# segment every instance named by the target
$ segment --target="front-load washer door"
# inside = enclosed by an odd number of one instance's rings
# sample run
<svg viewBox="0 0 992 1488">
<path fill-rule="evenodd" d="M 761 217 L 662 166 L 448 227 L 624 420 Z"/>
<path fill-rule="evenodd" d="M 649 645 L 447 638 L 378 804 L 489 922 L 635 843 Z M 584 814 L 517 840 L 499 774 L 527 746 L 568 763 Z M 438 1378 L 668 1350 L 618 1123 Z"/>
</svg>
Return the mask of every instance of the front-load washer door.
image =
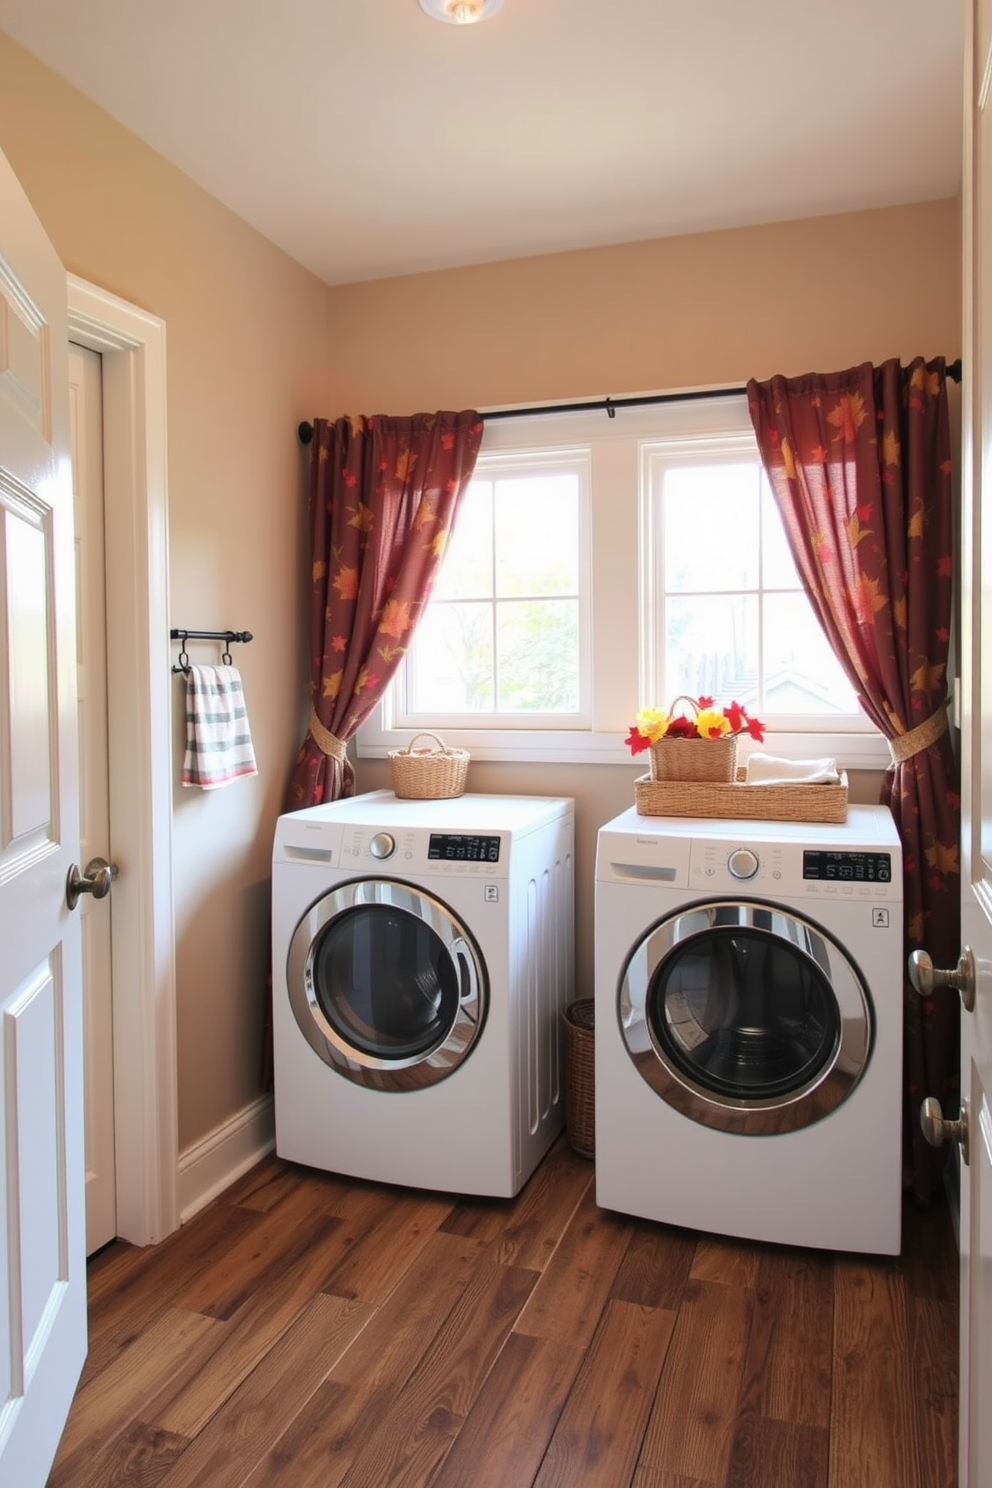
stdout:
<svg viewBox="0 0 992 1488">
<path fill-rule="evenodd" d="M 874 1030 L 871 997 L 853 961 L 821 927 L 777 905 L 751 901 L 716 901 L 687 906 L 651 928 L 630 955 L 620 980 L 618 1014 L 624 1045 L 638 1072 L 661 1098 L 694 1122 L 722 1131 L 759 1136 L 795 1131 L 822 1119 L 847 1099 L 869 1064 Z"/>
<path fill-rule="evenodd" d="M 317 900 L 300 921 L 290 943 L 287 966 L 289 998 L 297 1023 L 315 1052 L 340 1075 L 358 1084 L 381 1090 L 410 1091 L 429 1086 L 447 1077 L 468 1057 L 482 1030 L 488 1003 L 488 983 L 482 957 L 469 931 L 445 904 L 413 885 L 386 879 L 363 879 L 344 883 Z"/>
</svg>

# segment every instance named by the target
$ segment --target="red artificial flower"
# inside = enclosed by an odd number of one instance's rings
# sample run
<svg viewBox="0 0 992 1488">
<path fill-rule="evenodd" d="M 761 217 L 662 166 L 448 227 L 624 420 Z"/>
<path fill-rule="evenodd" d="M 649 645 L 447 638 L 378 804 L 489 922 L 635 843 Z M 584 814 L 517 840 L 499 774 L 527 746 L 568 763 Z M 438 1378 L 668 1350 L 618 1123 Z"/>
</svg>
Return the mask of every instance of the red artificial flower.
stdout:
<svg viewBox="0 0 992 1488">
<path fill-rule="evenodd" d="M 698 736 L 695 722 L 684 716 L 677 716 L 670 721 L 666 730 L 665 737 L 674 737 L 693 738 Z"/>
<path fill-rule="evenodd" d="M 625 742 L 629 748 L 632 755 L 636 755 L 641 752 L 649 748 L 650 740 L 645 736 L 641 734 L 635 725 L 631 729 L 629 734 Z"/>
</svg>

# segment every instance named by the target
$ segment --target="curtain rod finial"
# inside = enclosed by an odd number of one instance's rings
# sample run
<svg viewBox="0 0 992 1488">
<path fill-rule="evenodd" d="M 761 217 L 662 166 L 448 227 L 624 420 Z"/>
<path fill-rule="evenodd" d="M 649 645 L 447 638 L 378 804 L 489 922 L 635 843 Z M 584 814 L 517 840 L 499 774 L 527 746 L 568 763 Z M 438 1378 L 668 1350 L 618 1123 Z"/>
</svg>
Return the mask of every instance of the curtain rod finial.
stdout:
<svg viewBox="0 0 992 1488">
<path fill-rule="evenodd" d="M 301 422 L 298 427 L 298 437 L 301 444 L 308 445 L 312 440 L 314 430 L 313 425 L 308 422 Z"/>
</svg>

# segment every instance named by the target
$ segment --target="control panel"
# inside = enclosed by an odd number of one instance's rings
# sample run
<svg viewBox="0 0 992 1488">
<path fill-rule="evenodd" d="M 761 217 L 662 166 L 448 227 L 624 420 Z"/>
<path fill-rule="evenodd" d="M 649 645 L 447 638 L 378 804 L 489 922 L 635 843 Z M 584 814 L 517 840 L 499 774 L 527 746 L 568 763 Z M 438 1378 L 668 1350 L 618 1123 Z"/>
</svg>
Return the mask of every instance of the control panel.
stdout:
<svg viewBox="0 0 992 1488">
<path fill-rule="evenodd" d="M 501 838 L 497 835 L 489 836 L 455 833 L 430 833 L 428 851 L 428 861 L 495 863 L 499 861 Z"/>
<path fill-rule="evenodd" d="M 877 884 L 889 884 L 892 879 L 892 867 L 891 854 L 884 852 L 858 851 L 803 850 L 803 880 Z"/>
</svg>

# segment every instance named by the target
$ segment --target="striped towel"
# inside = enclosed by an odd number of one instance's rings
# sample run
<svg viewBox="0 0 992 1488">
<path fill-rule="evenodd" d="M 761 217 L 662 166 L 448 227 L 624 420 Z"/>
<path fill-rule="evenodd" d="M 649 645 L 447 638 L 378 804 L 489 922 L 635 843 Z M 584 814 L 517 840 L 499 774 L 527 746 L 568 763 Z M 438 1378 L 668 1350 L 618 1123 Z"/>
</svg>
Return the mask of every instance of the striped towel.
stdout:
<svg viewBox="0 0 992 1488">
<path fill-rule="evenodd" d="M 187 678 L 187 717 L 186 750 L 182 774 L 182 785 L 211 789 L 226 785 L 241 777 L 258 774 L 246 710 L 241 676 L 235 666 L 216 666 L 190 666 Z"/>
</svg>

